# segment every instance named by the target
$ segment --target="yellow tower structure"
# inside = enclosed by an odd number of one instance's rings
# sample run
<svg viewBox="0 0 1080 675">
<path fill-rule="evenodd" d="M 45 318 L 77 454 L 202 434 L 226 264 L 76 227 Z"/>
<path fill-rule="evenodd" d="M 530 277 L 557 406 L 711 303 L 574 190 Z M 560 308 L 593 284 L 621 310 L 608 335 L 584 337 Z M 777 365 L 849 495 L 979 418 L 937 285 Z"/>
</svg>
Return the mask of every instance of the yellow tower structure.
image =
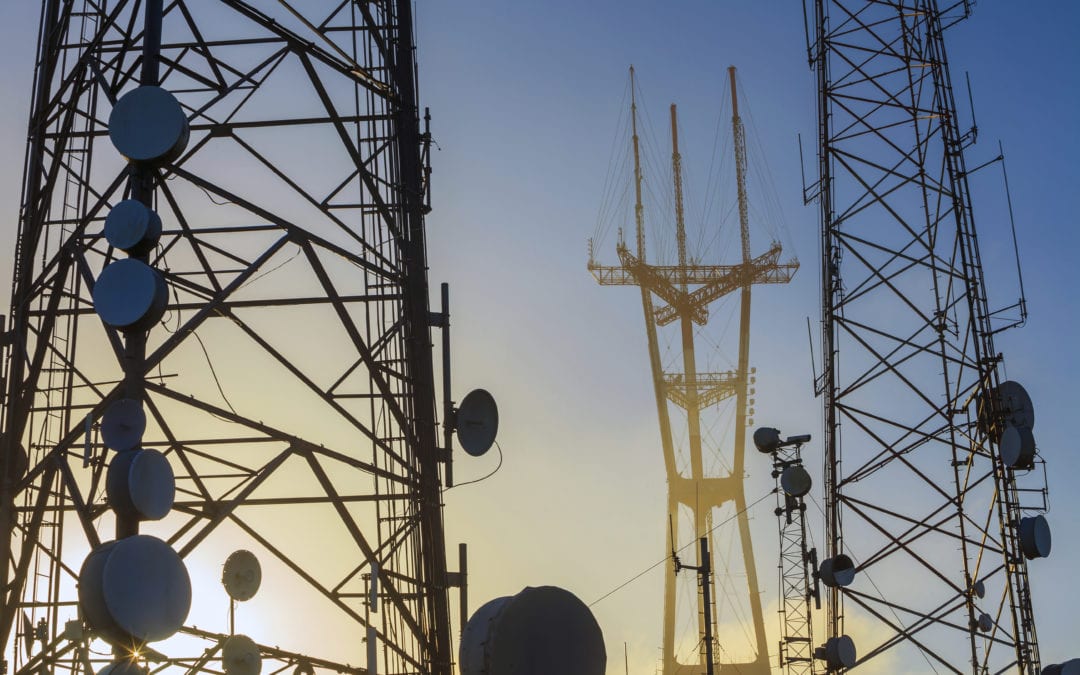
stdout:
<svg viewBox="0 0 1080 675">
<path fill-rule="evenodd" d="M 751 288 L 754 284 L 789 282 L 799 265 L 796 261 L 780 263 L 781 246 L 774 241 L 768 250 L 755 257 L 751 255 L 746 177 L 746 148 L 744 131 L 738 108 L 734 66 L 729 68 L 741 250 L 739 263 L 720 265 L 696 265 L 688 260 L 683 212 L 682 166 L 679 152 L 675 105 L 671 105 L 672 157 L 678 261 L 677 265 L 650 264 L 646 260 L 645 229 L 634 70 L 631 66 L 631 123 L 634 166 L 636 250 L 631 251 L 621 239 L 616 246 L 620 265 L 610 266 L 597 264 L 590 249 L 588 268 L 600 285 L 640 287 L 668 486 L 667 523 L 679 524 L 682 514 L 689 512 L 695 539 L 712 535 L 712 512 L 729 504 L 734 508 L 746 581 L 745 592 L 753 626 L 754 656 L 716 664 L 719 673 L 740 673 L 744 675 L 766 675 L 771 672 L 744 490 L 744 451 L 748 418 L 751 371 L 749 359 Z M 707 324 L 709 304 L 735 291 L 740 297 L 740 325 L 737 368 L 726 372 L 698 372 L 695 351 L 695 327 Z M 701 412 L 734 397 L 735 417 L 730 471 L 708 476 L 703 457 Z M 675 573 L 666 575 L 664 598 L 663 675 L 698 675 L 705 660 L 704 648 L 697 664 L 680 662 L 676 642 L 676 594 Z M 658 329 L 677 322 L 681 332 L 682 369 L 671 373 L 663 368 L 658 339 Z M 682 409 L 686 414 L 689 475 L 677 466 L 671 405 Z M 705 613 L 698 605 L 699 633 L 704 634 Z M 715 558 L 716 546 L 709 545 L 710 555 Z M 719 650 L 720 658 L 728 658 L 724 649 Z M 717 635 L 721 648 L 725 637 Z"/>
</svg>

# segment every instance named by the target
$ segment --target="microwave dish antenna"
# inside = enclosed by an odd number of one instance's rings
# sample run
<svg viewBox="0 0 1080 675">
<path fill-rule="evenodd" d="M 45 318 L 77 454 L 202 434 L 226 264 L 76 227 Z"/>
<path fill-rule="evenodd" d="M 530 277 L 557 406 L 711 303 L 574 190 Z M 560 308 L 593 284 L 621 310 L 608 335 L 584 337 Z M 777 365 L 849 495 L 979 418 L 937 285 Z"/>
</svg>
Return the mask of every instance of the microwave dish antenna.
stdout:
<svg viewBox="0 0 1080 675">
<path fill-rule="evenodd" d="M 457 409 L 456 418 L 456 429 L 459 442 L 467 454 L 476 457 L 484 455 L 494 443 L 497 435 L 499 418 L 497 405 L 493 396 L 485 389 L 476 389 L 467 394 Z"/>
</svg>

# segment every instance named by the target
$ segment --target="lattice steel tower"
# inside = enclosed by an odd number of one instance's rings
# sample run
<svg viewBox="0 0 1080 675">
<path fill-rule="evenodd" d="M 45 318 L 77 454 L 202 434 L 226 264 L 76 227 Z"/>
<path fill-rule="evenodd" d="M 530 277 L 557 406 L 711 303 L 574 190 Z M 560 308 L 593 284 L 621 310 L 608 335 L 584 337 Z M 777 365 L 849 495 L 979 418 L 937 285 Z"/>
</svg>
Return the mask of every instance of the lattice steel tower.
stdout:
<svg viewBox="0 0 1080 675">
<path fill-rule="evenodd" d="M 859 665 L 898 672 L 929 668 L 936 672 L 1039 673 L 1040 661 L 1028 574 L 1049 551 L 1042 463 L 1034 451 L 1031 402 L 1015 382 L 1003 382 L 1002 357 L 993 344 L 996 333 L 1023 322 L 1024 300 L 1003 310 L 991 310 L 979 250 L 964 150 L 975 141 L 976 129 L 961 130 L 945 48 L 945 32 L 969 13 L 968 2 L 949 2 L 944 10 L 933 0 L 882 1 L 816 0 L 808 14 L 813 20 L 809 55 L 818 83 L 820 181 L 814 194 L 821 206 L 824 368 L 819 393 L 824 397 L 828 555 L 839 575 L 828 593 L 828 634 L 834 639 L 847 632 L 856 641 Z"/>
<path fill-rule="evenodd" d="M 745 594 L 750 612 L 753 658 L 721 662 L 719 672 L 769 673 L 769 659 L 743 484 L 745 432 L 748 420 L 750 372 L 749 353 L 750 294 L 752 284 L 789 282 L 798 266 L 796 262 L 780 263 L 781 246 L 775 242 L 763 255 L 751 256 L 746 177 L 746 151 L 744 131 L 737 104 L 734 67 L 729 69 L 733 113 L 732 117 L 740 229 L 741 262 L 730 265 L 703 265 L 689 262 L 683 211 L 683 191 L 675 106 L 671 106 L 673 177 L 678 264 L 646 263 L 645 226 L 634 73 L 631 67 L 631 117 L 634 166 L 636 247 L 633 252 L 622 240 L 617 244 L 620 266 L 605 266 L 594 262 L 590 248 L 589 269 L 600 284 L 640 286 L 668 486 L 668 516 L 663 525 L 679 524 L 682 510 L 688 511 L 695 540 L 712 535 L 712 512 L 726 505 L 734 507 L 739 535 L 739 554 L 746 581 Z M 694 330 L 707 322 L 709 305 L 727 294 L 739 292 L 740 311 L 738 359 L 736 370 L 710 373 L 697 371 Z M 730 471 L 720 475 L 707 475 L 703 455 L 702 414 L 725 401 L 734 404 L 733 445 Z M 700 672 L 702 663 L 683 663 L 678 658 L 675 632 L 677 619 L 675 574 L 670 571 L 665 580 L 664 607 L 663 674 L 671 675 Z M 678 322 L 682 367 L 679 372 L 666 372 L 662 364 L 658 338 L 659 328 Z M 689 474 L 677 467 L 676 446 L 685 438 L 689 459 Z M 687 422 L 685 433 L 672 427 L 672 406 L 685 412 Z M 716 563 L 716 545 L 709 546 L 713 560 L 701 562 L 718 575 L 725 567 Z M 694 608 L 698 616 L 698 636 L 704 632 L 705 620 L 701 606 Z M 654 297 L 663 304 L 655 308 Z M 725 649 L 717 652 L 725 659 Z"/>
<path fill-rule="evenodd" d="M 443 461 L 437 438 L 430 325 L 446 318 L 429 313 L 424 224 L 427 207 L 426 134 L 419 120 L 410 1 L 45 0 L 41 21 L 9 321 L 3 334 L 3 424 L 0 496 L 0 645 L 7 673 L 92 672 L 116 657 L 172 671 L 222 671 L 222 646 L 233 630 L 221 565 L 235 549 L 249 549 L 263 564 L 262 590 L 234 620 L 254 641 L 266 672 L 451 673 L 450 616 L 441 504 Z M 184 561 L 173 574 L 132 564 L 131 551 L 153 561 Z M 189 613 L 182 598 L 185 577 L 193 591 Z M 149 592 L 132 598 L 124 583 Z M 142 489 L 170 486 L 176 495 Z"/>
</svg>

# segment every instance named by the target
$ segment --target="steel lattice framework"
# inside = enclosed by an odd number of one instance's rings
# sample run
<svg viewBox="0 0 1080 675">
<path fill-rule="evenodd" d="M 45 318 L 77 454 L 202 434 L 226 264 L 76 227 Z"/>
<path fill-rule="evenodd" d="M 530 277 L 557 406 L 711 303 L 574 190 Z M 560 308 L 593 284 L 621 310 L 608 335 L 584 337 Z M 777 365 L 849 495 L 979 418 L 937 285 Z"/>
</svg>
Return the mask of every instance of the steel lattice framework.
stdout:
<svg viewBox="0 0 1080 675">
<path fill-rule="evenodd" d="M 788 675 L 815 675 L 817 667 L 814 657 L 812 599 L 819 599 L 817 588 L 811 588 L 810 571 L 816 558 L 816 550 L 807 548 L 806 502 L 804 497 L 787 494 L 782 483 L 783 472 L 792 467 L 802 470 L 801 444 L 778 449 L 773 456 L 773 476 L 775 480 L 776 507 L 774 512 L 778 519 L 779 543 L 779 562 L 778 566 L 781 632 L 778 648 L 780 670 Z"/>
<path fill-rule="evenodd" d="M 241 547 L 257 552 L 265 569 L 263 617 L 247 625 L 271 671 L 363 673 L 365 626 L 374 625 L 380 673 L 451 673 L 448 594 L 441 505 L 441 459 L 437 441 L 424 232 L 427 134 L 419 128 L 410 1 L 169 0 L 163 4 L 159 82 L 181 102 L 192 130 L 186 152 L 148 178 L 165 230 L 149 261 L 166 276 L 170 297 L 167 315 L 148 333 L 142 371 L 149 424 L 142 444 L 167 454 L 177 478 L 177 502 L 167 519 L 142 526 L 180 552 L 195 582 L 195 607 L 181 633 L 147 652 L 152 670 L 220 671 L 226 597 L 216 585 L 225 555 Z M 10 317 L 4 337 L 3 437 L 0 506 L 0 640 L 9 672 L 91 672 L 107 661 L 77 617 L 75 581 L 86 552 L 113 536 L 114 516 L 105 501 L 104 476 L 109 457 L 96 429 L 102 411 L 122 393 L 126 369 L 122 336 L 96 316 L 89 293 L 102 268 L 117 256 L 101 234 L 107 210 L 132 192 L 130 167 L 108 141 L 109 110 L 121 95 L 139 84 L 147 4 L 138 0 L 46 0 L 42 16 Z"/>
<path fill-rule="evenodd" d="M 828 555 L 848 554 L 858 567 L 853 585 L 829 592 L 828 635 L 851 634 L 859 649 L 859 665 L 896 671 L 930 668 L 937 672 L 1039 673 L 1040 663 L 1027 569 L 1016 531 L 1022 515 L 1045 508 L 1040 473 L 1008 469 L 998 455 L 998 438 L 1007 410 L 996 393 L 1003 370 L 993 335 L 1017 323 L 989 307 L 963 151 L 975 140 L 974 130 L 961 133 L 945 49 L 945 30 L 968 15 L 968 2 L 949 3 L 943 10 L 934 0 L 867 1 L 816 0 L 808 13 L 814 24 L 809 56 L 819 84 L 820 181 L 817 192 L 823 227 L 823 377 L 819 384 L 825 407 Z"/>
<path fill-rule="evenodd" d="M 630 68 L 632 142 L 634 161 L 636 251 L 632 252 L 621 238 L 616 247 L 621 265 L 599 265 L 593 257 L 591 241 L 588 268 L 600 285 L 640 287 L 668 487 L 668 525 L 675 531 L 684 519 L 689 520 L 696 539 L 713 539 L 713 512 L 726 506 L 734 507 L 742 569 L 731 595 L 748 598 L 747 637 L 751 653 L 734 657 L 725 651 L 717 672 L 768 673 L 769 659 L 744 486 L 744 449 L 753 371 L 749 365 L 751 287 L 756 284 L 781 284 L 789 282 L 798 268 L 798 261 L 780 262 L 781 246 L 775 241 L 764 254 L 751 255 L 745 134 L 738 108 L 734 66 L 729 68 L 741 251 L 741 262 L 729 265 L 702 265 L 689 263 L 684 222 L 681 166 L 675 105 L 671 107 L 672 161 L 678 265 L 666 265 L 646 261 L 646 240 L 634 70 Z M 724 372 L 698 372 L 694 326 L 707 324 L 711 303 L 738 291 L 740 314 L 737 369 Z M 733 447 L 730 471 L 711 472 L 706 467 L 702 428 L 712 407 L 734 403 Z M 665 578 L 662 666 L 663 675 L 684 675 L 715 664 L 706 664 L 706 649 L 702 648 L 697 663 L 682 662 L 676 637 L 679 611 L 674 573 Z M 657 328 L 672 324 L 679 326 L 681 370 L 666 372 L 661 360 Z M 685 436 L 689 467 L 679 468 L 675 454 L 682 430 L 678 429 L 680 410 L 686 414 Z M 727 566 L 716 562 L 715 545 L 702 546 L 711 558 L 698 563 L 714 573 L 725 573 Z M 701 594 L 696 606 L 698 636 L 705 632 L 708 624 Z M 655 307 L 654 296 L 662 305 Z"/>
</svg>

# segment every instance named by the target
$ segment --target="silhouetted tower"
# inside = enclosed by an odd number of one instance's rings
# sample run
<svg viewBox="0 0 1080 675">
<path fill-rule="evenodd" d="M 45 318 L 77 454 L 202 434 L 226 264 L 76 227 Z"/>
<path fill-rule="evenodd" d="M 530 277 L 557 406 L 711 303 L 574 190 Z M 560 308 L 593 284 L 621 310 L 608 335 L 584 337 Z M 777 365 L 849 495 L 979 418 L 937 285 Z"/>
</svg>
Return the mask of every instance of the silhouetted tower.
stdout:
<svg viewBox="0 0 1080 675">
<path fill-rule="evenodd" d="M 801 452 L 802 445 L 810 440 L 810 435 L 794 436 L 782 441 L 778 430 L 765 427 L 756 430 L 752 438 L 758 450 L 771 456 L 773 463 L 772 477 L 775 481 L 776 508 L 774 512 L 778 519 L 779 531 L 779 591 L 780 638 L 778 646 L 778 663 L 782 671 L 788 675 L 815 675 L 817 664 L 814 658 L 812 600 L 820 610 L 820 602 L 817 581 L 811 587 L 811 570 L 816 568 L 816 550 L 807 547 L 806 498 L 812 487 L 812 479 L 804 467 Z"/>
<path fill-rule="evenodd" d="M 945 50 L 945 32 L 968 14 L 968 2 L 949 3 L 943 11 L 934 0 L 882 3 L 842 0 L 816 0 L 808 14 L 813 20 L 808 54 L 818 80 L 820 179 L 812 195 L 822 207 L 823 367 L 818 393 L 824 397 L 827 548 L 822 570 L 840 571 L 828 593 L 828 637 L 854 637 L 859 661 L 875 671 L 1040 672 L 1040 660 L 1029 582 L 1029 561 L 1049 554 L 1050 537 L 1045 518 L 1045 485 L 1031 430 L 1035 415 L 1021 386 L 1003 380 L 1002 356 L 994 346 L 995 335 L 1025 319 L 1024 300 L 1000 310 L 989 305 L 979 249 L 964 154 L 976 137 L 976 127 L 962 132 Z"/>
<path fill-rule="evenodd" d="M 590 246 L 589 269 L 601 285 L 634 285 L 640 287 L 669 490 L 667 523 L 678 524 L 683 510 L 690 511 L 695 540 L 712 534 L 712 511 L 731 504 L 737 514 L 740 553 L 746 576 L 746 594 L 753 626 L 754 659 L 741 663 L 720 663 L 722 672 L 769 673 L 768 653 L 743 485 L 745 432 L 748 421 L 750 369 L 749 359 L 750 288 L 755 283 L 787 283 L 797 268 L 797 262 L 779 263 L 781 248 L 775 241 L 767 252 L 751 257 L 748 206 L 745 183 L 746 155 L 744 132 L 737 105 L 734 68 L 729 69 L 733 111 L 733 128 L 740 222 L 741 262 L 730 265 L 702 265 L 689 262 L 683 213 L 681 166 L 674 105 L 671 110 L 673 151 L 672 156 L 678 262 L 674 265 L 646 263 L 644 209 L 642 199 L 642 176 L 639 149 L 636 96 L 631 68 L 631 116 L 634 162 L 636 247 L 633 251 L 620 240 L 616 246 L 621 265 L 604 267 L 593 260 Z M 697 371 L 694 334 L 695 326 L 707 323 L 709 304 L 732 292 L 740 293 L 740 325 L 738 362 L 736 370 L 710 373 Z M 724 475 L 706 475 L 702 449 L 701 412 L 728 399 L 734 399 L 735 413 L 731 470 Z M 674 573 L 665 578 L 663 656 L 663 675 L 699 672 L 701 664 L 681 664 L 676 657 L 676 590 Z M 663 369 L 657 334 L 660 328 L 675 323 L 679 328 L 682 369 L 673 373 Z M 671 404 L 686 412 L 689 474 L 678 469 L 676 461 L 676 438 L 671 419 Z M 705 616 L 698 607 L 698 636 L 704 632 Z M 715 560 L 703 561 L 716 574 L 718 569 Z M 654 307 L 654 297 L 660 301 L 660 307 Z"/>
<path fill-rule="evenodd" d="M 427 136 L 418 115 L 412 17 L 408 2 L 48 1 L 43 2 L 9 321 L 3 334 L 3 434 L 0 440 L 0 653 L 7 673 L 94 672 L 111 660 L 148 660 L 155 669 L 244 673 L 260 655 L 264 671 L 451 674 L 450 613 L 441 506 L 442 476 L 448 452 L 438 444 L 430 328 L 447 317 L 429 313 L 424 224 L 427 207 Z M 238 548 L 253 552 L 264 568 L 258 612 L 238 611 L 235 623 L 255 640 L 241 667 L 229 659 L 229 596 L 217 585 L 226 556 Z"/>
</svg>

